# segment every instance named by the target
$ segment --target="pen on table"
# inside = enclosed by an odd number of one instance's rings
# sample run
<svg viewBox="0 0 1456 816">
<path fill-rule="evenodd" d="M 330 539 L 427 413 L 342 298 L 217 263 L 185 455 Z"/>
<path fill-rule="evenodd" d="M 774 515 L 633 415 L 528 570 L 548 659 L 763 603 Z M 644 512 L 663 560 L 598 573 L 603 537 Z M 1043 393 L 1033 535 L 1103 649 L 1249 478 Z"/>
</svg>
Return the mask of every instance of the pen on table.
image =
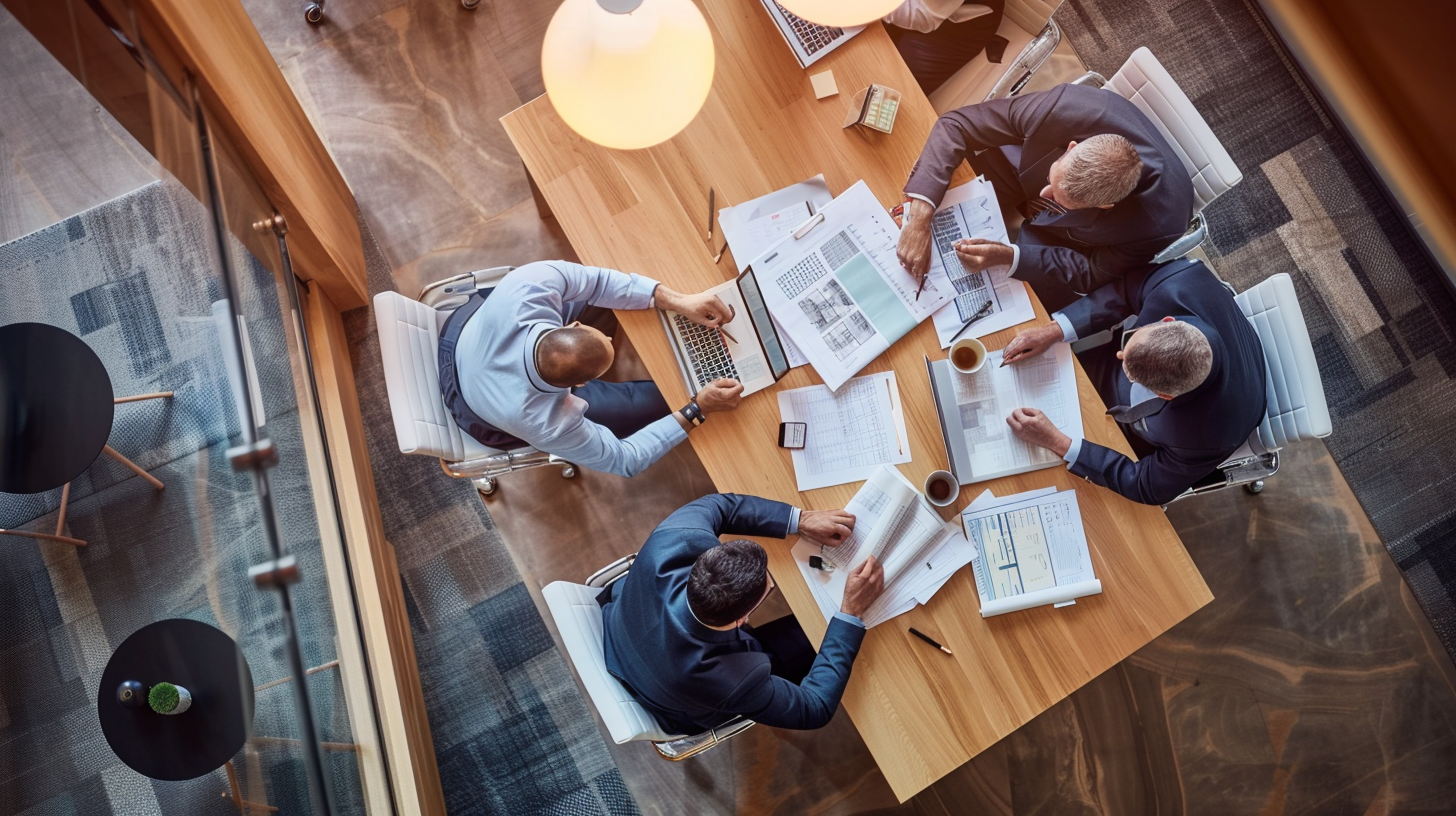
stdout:
<svg viewBox="0 0 1456 816">
<path fill-rule="evenodd" d="M 964 324 L 950 340 L 952 344 L 975 322 L 986 317 L 991 313 L 993 305 L 992 301 L 988 300 L 983 307 Z"/>
<path fill-rule="evenodd" d="M 953 652 L 948 648 L 942 645 L 928 636 L 912 627 L 908 631 L 918 638 L 949 655 L 953 656 Z"/>
<path fill-rule="evenodd" d="M 705 240 L 712 242 L 712 237 L 713 227 L 715 212 L 715 190 L 710 187 L 709 204 L 709 216 Z"/>
</svg>

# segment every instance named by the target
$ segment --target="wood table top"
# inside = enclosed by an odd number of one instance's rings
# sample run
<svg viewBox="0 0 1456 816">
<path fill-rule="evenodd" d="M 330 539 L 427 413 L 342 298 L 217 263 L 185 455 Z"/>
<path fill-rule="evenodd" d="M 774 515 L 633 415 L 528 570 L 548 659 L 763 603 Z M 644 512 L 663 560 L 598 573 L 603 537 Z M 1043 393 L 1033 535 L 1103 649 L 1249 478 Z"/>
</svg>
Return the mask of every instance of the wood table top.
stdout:
<svg viewBox="0 0 1456 816">
<path fill-rule="evenodd" d="M 802 70 L 760 4 L 735 0 L 699 0 L 714 34 L 717 64 L 712 93 L 697 118 L 679 136 L 650 149 L 617 152 L 587 142 L 565 126 L 544 95 L 502 118 L 507 132 L 583 262 L 648 275 L 682 292 L 697 292 L 736 275 L 730 255 L 714 265 L 722 231 L 706 236 L 709 188 L 715 189 L 718 208 L 746 201 L 822 172 L 835 195 L 862 178 L 887 208 L 901 201 L 901 188 L 937 116 L 878 22 L 807 70 Z M 1056 467 L 971 485 L 943 515 L 949 519 L 987 487 L 999 496 L 1046 486 L 1077 490 L 1094 566 L 1104 592 L 1062 609 L 1043 607 L 982 620 L 971 569 L 959 571 L 931 602 L 868 632 L 842 702 L 900 801 L 905 801 L 1211 601 L 1213 597 L 1160 507 L 1138 505 Z M 718 490 L 764 496 L 810 509 L 843 508 L 860 486 L 856 483 L 799 493 L 789 452 L 777 446 L 778 407 L 773 391 L 823 382 L 808 365 L 793 370 L 772 390 L 751 396 L 733 413 L 716 414 L 689 439 Z M 915 485 L 948 463 L 923 361 L 944 356 L 929 319 L 859 373 L 896 371 L 913 459 L 899 468 Z M 670 405 L 690 398 L 658 315 L 645 310 L 617 315 Z M 891 135 L 840 128 L 850 96 L 873 81 L 902 91 L 901 106 Z M 811 640 L 818 644 L 827 627 L 784 542 L 764 540 L 775 579 Z M 1079 364 L 1077 371 L 1085 438 L 1129 454 L 1130 449 Z M 832 69 L 840 94 L 821 101 L 814 98 L 808 75 Z M 912 637 L 911 625 L 954 650 L 953 658 Z M 982 338 L 990 350 L 1004 347 L 1017 331 L 1010 329 Z M 953 184 L 971 178 L 963 164 Z M 1037 324 L 1048 318 L 1036 302 Z"/>
</svg>

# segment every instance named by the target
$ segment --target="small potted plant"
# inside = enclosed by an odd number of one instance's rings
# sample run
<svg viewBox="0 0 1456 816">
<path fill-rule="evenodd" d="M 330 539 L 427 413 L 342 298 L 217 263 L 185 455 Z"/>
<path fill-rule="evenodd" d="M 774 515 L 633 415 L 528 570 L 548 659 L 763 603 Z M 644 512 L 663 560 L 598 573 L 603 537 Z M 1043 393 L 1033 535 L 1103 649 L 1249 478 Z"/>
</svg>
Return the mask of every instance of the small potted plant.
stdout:
<svg viewBox="0 0 1456 816">
<path fill-rule="evenodd" d="M 189 691 L 183 687 L 164 682 L 152 687 L 148 695 L 148 703 L 154 712 L 165 715 L 174 715 L 183 713 L 191 706 L 192 697 Z"/>
</svg>

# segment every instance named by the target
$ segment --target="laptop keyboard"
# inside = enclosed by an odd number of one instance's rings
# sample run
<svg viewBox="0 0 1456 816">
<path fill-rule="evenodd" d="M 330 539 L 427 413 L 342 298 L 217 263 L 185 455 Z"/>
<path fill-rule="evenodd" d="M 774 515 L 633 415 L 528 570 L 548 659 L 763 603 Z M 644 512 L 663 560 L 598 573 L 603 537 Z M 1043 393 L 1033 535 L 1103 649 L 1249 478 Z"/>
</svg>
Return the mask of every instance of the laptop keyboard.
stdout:
<svg viewBox="0 0 1456 816">
<path fill-rule="evenodd" d="M 689 368 L 700 389 L 718 379 L 740 379 L 725 342 L 717 330 L 694 322 L 675 312 L 672 316 L 688 357 Z"/>
<path fill-rule="evenodd" d="M 811 55 L 843 36 L 844 32 L 842 28 L 822 26 L 803 19 L 793 14 L 776 2 L 775 4 L 788 22 L 799 42 L 807 54 Z"/>
</svg>

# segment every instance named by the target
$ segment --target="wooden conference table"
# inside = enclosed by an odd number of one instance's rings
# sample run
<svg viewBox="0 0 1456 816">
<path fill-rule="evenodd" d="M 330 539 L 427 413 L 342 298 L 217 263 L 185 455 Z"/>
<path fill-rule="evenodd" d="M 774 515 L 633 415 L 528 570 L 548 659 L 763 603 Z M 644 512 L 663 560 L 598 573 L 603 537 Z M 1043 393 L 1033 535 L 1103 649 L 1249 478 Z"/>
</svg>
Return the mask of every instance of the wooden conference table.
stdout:
<svg viewBox="0 0 1456 816">
<path fill-rule="evenodd" d="M 565 126 L 544 95 L 503 118 L 504 127 L 583 262 L 645 274 L 683 292 L 701 291 L 736 274 L 730 256 L 714 265 L 722 231 L 706 239 L 709 188 L 716 189 L 717 207 L 740 203 L 822 172 L 836 195 L 862 178 L 886 207 L 900 202 L 902 186 L 936 117 L 879 23 L 872 26 L 805 72 L 798 65 L 760 4 L 741 0 L 699 0 L 714 32 L 717 66 L 712 93 L 695 121 L 669 142 L 643 151 L 612 151 L 587 142 Z M 1064 609 L 1039 608 L 982 620 L 971 570 L 960 571 L 929 603 L 868 632 L 842 702 L 900 801 L 904 801 L 1059 701 L 1211 600 L 1211 594 L 1161 509 L 1133 503 L 1055 467 L 964 488 L 957 510 L 987 487 L 999 495 L 1051 485 L 1077 489 L 1095 569 L 1105 591 Z M 789 453 L 777 447 L 778 407 L 772 392 L 748 397 L 736 412 L 715 415 L 689 439 L 719 491 L 760 495 L 811 509 L 844 507 L 859 483 L 799 493 Z M 913 458 L 899 469 L 915 484 L 947 463 L 923 359 L 944 356 L 928 319 L 860 373 L 896 370 Z M 689 399 L 661 322 L 653 312 L 619 312 L 618 317 L 670 405 Z M 840 129 L 849 96 L 874 81 L 904 94 L 892 135 Z M 812 641 L 820 642 L 826 625 L 784 542 L 765 541 L 775 579 Z M 1079 365 L 1078 374 L 1086 438 L 1127 453 L 1128 447 Z M 815 100 L 807 73 L 832 69 L 841 95 Z M 776 388 L 793 388 L 822 382 L 809 366 L 794 369 Z M 908 625 L 927 632 L 955 651 L 951 658 L 908 635 Z M 1002 348 L 1016 332 L 1010 329 L 985 338 L 988 348 Z M 963 166 L 956 184 L 971 177 Z"/>
</svg>

